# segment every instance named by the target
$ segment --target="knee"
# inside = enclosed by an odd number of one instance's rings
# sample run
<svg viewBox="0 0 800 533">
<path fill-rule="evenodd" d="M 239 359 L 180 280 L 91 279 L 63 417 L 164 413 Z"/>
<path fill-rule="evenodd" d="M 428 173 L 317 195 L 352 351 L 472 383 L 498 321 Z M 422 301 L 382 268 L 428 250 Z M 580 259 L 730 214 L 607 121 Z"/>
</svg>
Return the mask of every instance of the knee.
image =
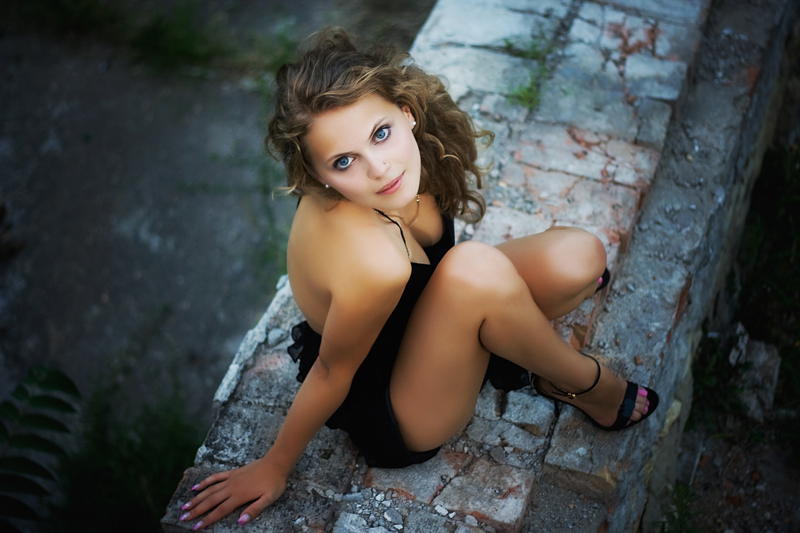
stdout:
<svg viewBox="0 0 800 533">
<path fill-rule="evenodd" d="M 494 294 L 503 291 L 503 287 L 514 285 L 519 280 L 519 276 L 513 264 L 504 254 L 492 246 L 478 242 L 468 241 L 459 244 L 450 250 L 445 256 L 436 271 L 437 275 L 446 276 L 448 284 L 453 287 L 457 287 L 466 293 L 487 292 Z"/>
<path fill-rule="evenodd" d="M 601 240 L 593 234 L 579 228 L 563 227 L 550 229 L 559 232 L 559 237 L 554 245 L 548 250 L 547 261 L 550 267 L 561 276 L 578 286 L 585 286 L 596 280 L 603 272 L 606 267 L 607 255 Z"/>
</svg>

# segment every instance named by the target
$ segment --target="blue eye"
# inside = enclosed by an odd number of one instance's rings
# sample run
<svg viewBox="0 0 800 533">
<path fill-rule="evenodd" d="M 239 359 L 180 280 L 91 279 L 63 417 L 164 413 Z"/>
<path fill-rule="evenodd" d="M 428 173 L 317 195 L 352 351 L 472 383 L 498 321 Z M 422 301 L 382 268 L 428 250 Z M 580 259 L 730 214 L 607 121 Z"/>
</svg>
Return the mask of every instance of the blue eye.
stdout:
<svg viewBox="0 0 800 533">
<path fill-rule="evenodd" d="M 335 169 L 340 170 L 344 170 L 350 166 L 353 162 L 354 158 L 350 156 L 345 156 L 336 160 L 333 165 Z"/>
<path fill-rule="evenodd" d="M 377 130 L 375 134 L 375 140 L 379 142 L 383 141 L 390 136 L 390 126 L 386 125 Z"/>
</svg>

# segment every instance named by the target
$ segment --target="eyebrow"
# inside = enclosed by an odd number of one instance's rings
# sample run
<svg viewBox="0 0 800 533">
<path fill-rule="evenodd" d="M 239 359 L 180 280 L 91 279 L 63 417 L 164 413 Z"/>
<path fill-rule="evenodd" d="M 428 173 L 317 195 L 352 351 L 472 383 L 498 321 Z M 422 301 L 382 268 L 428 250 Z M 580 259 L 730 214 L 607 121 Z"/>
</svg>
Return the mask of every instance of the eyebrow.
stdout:
<svg viewBox="0 0 800 533">
<path fill-rule="evenodd" d="M 369 139 L 371 139 L 380 126 L 388 120 L 388 116 L 383 116 L 377 120 L 373 126 L 369 135 Z M 326 160 L 326 163 L 329 163 L 347 155 L 352 152 L 344 152 L 339 154 L 338 154 L 331 157 Z"/>
</svg>

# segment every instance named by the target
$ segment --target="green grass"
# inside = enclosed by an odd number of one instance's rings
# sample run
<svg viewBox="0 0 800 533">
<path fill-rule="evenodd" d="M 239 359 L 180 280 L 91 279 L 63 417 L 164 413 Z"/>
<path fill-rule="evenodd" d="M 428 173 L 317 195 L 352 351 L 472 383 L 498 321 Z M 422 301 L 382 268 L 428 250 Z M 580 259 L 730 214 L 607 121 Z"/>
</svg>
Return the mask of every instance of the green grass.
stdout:
<svg viewBox="0 0 800 533">
<path fill-rule="evenodd" d="M 512 88 L 509 92 L 509 99 L 513 102 L 532 110 L 539 105 L 543 86 L 549 73 L 546 61 L 547 56 L 553 51 L 554 46 L 542 36 L 539 40 L 532 40 L 527 46 L 520 48 L 507 38 L 505 41 L 504 52 L 515 57 L 531 60 L 536 63 L 529 70 L 529 81 Z"/>
<path fill-rule="evenodd" d="M 510 39 L 504 39 L 504 51 L 508 54 L 517 57 L 539 61 L 545 60 L 550 53 L 554 50 L 554 45 L 548 41 L 542 34 L 539 40 L 532 40 L 526 47 L 522 48 L 518 47 Z"/>
<path fill-rule="evenodd" d="M 672 496 L 672 502 L 669 508 L 665 511 L 664 520 L 656 524 L 658 526 L 661 533 L 700 533 L 701 529 L 694 525 L 694 520 L 700 513 L 691 510 L 692 503 L 696 498 L 691 492 L 690 486 L 682 485 L 677 485 L 674 490 Z"/>
<path fill-rule="evenodd" d="M 511 101 L 521 105 L 529 109 L 533 109 L 539 106 L 543 84 L 547 77 L 548 73 L 547 66 L 540 64 L 529 71 L 529 81 L 514 88 L 509 93 L 509 98 Z"/>
<path fill-rule="evenodd" d="M 241 43 L 234 39 L 231 30 L 222 23 L 220 16 L 203 21 L 196 1 L 186 0 L 167 6 L 160 2 L 150 5 L 134 1 L 125 3 L 112 0 L 9 0 L 1 25 L 9 29 L 49 33 L 75 39 L 85 38 L 96 39 L 128 49 L 134 60 L 161 71 L 174 70 L 180 67 L 195 67 L 210 68 L 241 74 L 272 72 L 292 57 L 297 43 L 292 34 L 292 26 L 285 22 L 276 24 L 274 32 L 245 38 Z"/>
<path fill-rule="evenodd" d="M 233 49 L 225 43 L 220 25 L 202 24 L 198 19 L 195 6 L 186 0 L 170 10 L 163 8 L 156 9 L 145 22 L 132 33 L 129 43 L 137 60 L 150 64 L 159 69 L 174 68 L 181 65 L 202 66 L 210 65 L 215 61 L 222 61 L 233 55 Z"/>
</svg>

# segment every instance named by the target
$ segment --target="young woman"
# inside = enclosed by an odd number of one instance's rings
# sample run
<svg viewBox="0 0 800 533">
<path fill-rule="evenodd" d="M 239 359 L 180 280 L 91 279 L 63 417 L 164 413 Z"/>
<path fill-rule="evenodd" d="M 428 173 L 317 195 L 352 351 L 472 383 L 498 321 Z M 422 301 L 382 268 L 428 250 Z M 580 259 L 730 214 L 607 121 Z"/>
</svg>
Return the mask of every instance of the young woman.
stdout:
<svg viewBox="0 0 800 533">
<path fill-rule="evenodd" d="M 277 74 L 276 111 L 269 125 L 268 141 L 283 160 L 288 176 L 288 190 L 300 197 L 288 244 L 288 273 L 293 293 L 306 321 L 294 328 L 290 354 L 299 362 L 301 386 L 275 442 L 263 457 L 241 468 L 212 475 L 193 488 L 200 493 L 184 506 L 183 520 L 195 520 L 211 510 L 193 529 L 211 524 L 245 503 L 251 502 L 238 518 L 243 525 L 282 495 L 290 472 L 321 425 L 345 429 L 371 466 L 400 467 L 427 460 L 469 421 L 486 378 L 506 389 L 521 387 L 531 372 L 538 392 L 573 404 L 603 429 L 620 429 L 643 420 L 653 412 L 659 399 L 653 391 L 622 380 L 591 358 L 575 351 L 558 336 L 548 321 L 574 309 L 608 281 L 605 248 L 595 236 L 576 228 L 558 228 L 493 246 L 471 241 L 454 246 L 453 216 L 480 218 L 485 210 L 483 199 L 469 187 L 469 177 L 481 184 L 475 142 L 492 134 L 475 130 L 469 117 L 454 104 L 440 80 L 407 63 L 407 56 L 384 49 L 362 50 L 341 30 L 326 30 L 296 64 L 285 65 Z"/>
</svg>

